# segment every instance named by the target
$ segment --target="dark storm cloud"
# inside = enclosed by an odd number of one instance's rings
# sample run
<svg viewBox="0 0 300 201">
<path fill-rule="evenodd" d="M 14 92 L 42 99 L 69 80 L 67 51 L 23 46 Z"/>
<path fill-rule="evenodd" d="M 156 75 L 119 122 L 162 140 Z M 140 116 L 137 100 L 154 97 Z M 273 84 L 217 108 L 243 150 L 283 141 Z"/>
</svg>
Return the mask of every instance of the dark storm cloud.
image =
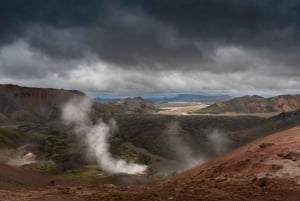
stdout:
<svg viewBox="0 0 300 201">
<path fill-rule="evenodd" d="M 231 0 L 176 0 L 172 1 L 164 0 L 153 0 L 99 1 L 93 0 L 88 2 L 81 0 L 44 1 L 32 0 L 22 1 L 12 0 L 1 4 L 1 16 L 0 20 L 1 26 L 6 28 L 0 30 L 3 42 L 7 39 L 11 40 L 15 37 L 26 37 L 32 46 L 53 57 L 62 58 L 68 58 L 81 57 L 88 51 L 107 61 L 131 65 L 152 65 L 157 64 L 187 66 L 196 64 L 201 60 L 203 52 L 220 45 L 239 45 L 264 48 L 299 48 L 294 45 L 299 43 L 299 36 L 300 2 L 293 0 L 267 0 L 263 1 Z"/>
<path fill-rule="evenodd" d="M 231 36 L 230 34 L 238 30 L 251 34 L 256 33 L 264 29 L 265 30 L 276 28 L 285 28 L 294 25 L 299 25 L 299 2 L 294 0 L 267 0 L 261 1 L 255 0 L 194 0 L 186 1 L 180 0 L 169 2 L 171 1 L 164 1 L 154 0 L 152 1 L 135 1 L 138 2 L 146 2 L 141 6 L 154 16 L 169 22 L 180 28 L 184 32 L 197 36 L 200 33 L 207 37 L 213 35 L 221 37 L 226 37 Z"/>
<path fill-rule="evenodd" d="M 300 2 L 296 0 L 125 0 L 25 0 L 12 0 L 0 2 L 0 73 L 13 79 L 46 78 L 56 76 L 68 79 L 72 72 L 80 77 L 78 73 L 90 75 L 90 70 L 100 73 L 109 73 L 119 75 L 119 80 L 110 76 L 111 80 L 101 77 L 108 82 L 113 81 L 122 87 L 135 89 L 140 87 L 144 88 L 151 87 L 161 90 L 165 87 L 171 91 L 177 87 L 183 90 L 190 87 L 196 90 L 203 88 L 212 88 L 196 78 L 208 81 L 212 80 L 211 86 L 217 88 L 227 84 L 234 88 L 244 81 L 242 88 L 269 88 L 275 84 L 268 79 L 274 77 L 283 83 L 290 78 L 300 76 L 299 65 L 300 59 Z M 244 80 L 256 74 L 258 79 Z M 290 86 L 295 86 L 298 82 L 289 82 Z M 108 85 L 106 89 L 116 88 Z M 227 73 L 232 73 L 232 77 L 228 77 Z M 103 84 L 98 82 L 96 77 L 94 83 Z M 91 86 L 95 91 L 98 86 Z M 282 83 L 278 88 L 284 88 Z M 109 65 L 109 69 L 102 65 Z M 233 79 L 235 84 L 230 85 Z M 157 80 L 155 84 L 150 83 Z"/>
<path fill-rule="evenodd" d="M 0 33 L 0 43 L 7 43 L 11 42 L 18 37 L 22 37 L 26 28 L 31 24 L 36 24 L 43 25 L 45 24 L 57 27 L 82 26 L 86 26 L 89 22 L 93 22 L 94 20 L 99 18 L 99 14 L 98 10 L 101 9 L 99 1 L 95 1 L 91 0 L 88 5 L 82 1 L 60 1 L 56 0 L 50 1 L 28 0 L 24 1 L 20 0 L 11 0 L 7 1 L 2 1 L 0 4 L 0 24 L 1 28 Z"/>
<path fill-rule="evenodd" d="M 116 1 L 75 1 L 38 1 L 30 0 L 28 1 L 11 1 L 2 5 L 1 13 L 1 27 L 6 27 L 6 29 L 1 29 L 2 43 L 10 42 L 14 39 L 23 37 L 29 42 L 31 46 L 52 57 L 65 59 L 82 57 L 87 52 L 93 53 L 103 59 L 111 62 L 125 65 L 150 64 L 171 62 L 172 57 L 175 61 L 181 53 L 183 58 L 193 60 L 201 55 L 200 51 L 196 48 L 194 44 L 186 40 L 171 41 L 173 36 L 173 28 L 165 25 L 153 20 L 148 16 L 144 16 L 143 11 L 138 9 L 126 7 L 124 3 Z M 173 66 L 177 63 L 173 61 Z"/>
<path fill-rule="evenodd" d="M 54 74 L 59 77 L 64 77 L 68 76 L 68 69 L 74 69 L 75 66 L 81 63 L 85 62 L 72 59 L 67 61 L 63 60 L 57 60 L 46 56 L 37 51 L 35 51 L 26 43 L 22 41 L 17 41 L 7 46 L 3 47 L 0 51 L 0 74 L 6 76 L 13 78 L 28 79 L 44 78 L 50 76 Z"/>
<path fill-rule="evenodd" d="M 189 41 L 172 39 L 173 35 L 172 30 L 166 28 L 146 19 L 140 18 L 132 24 L 129 22 L 116 22 L 110 21 L 110 23 L 102 26 L 97 25 L 85 28 L 79 27 L 74 27 L 66 29 L 57 29 L 53 27 L 42 26 L 30 27 L 26 32 L 26 40 L 35 48 L 52 57 L 59 59 L 64 59 L 81 58 L 88 53 L 93 54 L 104 60 L 121 65 L 156 65 L 156 62 L 168 63 L 173 66 L 177 64 L 177 60 L 183 59 L 192 61 L 201 56 L 201 53 L 196 46 Z"/>
</svg>

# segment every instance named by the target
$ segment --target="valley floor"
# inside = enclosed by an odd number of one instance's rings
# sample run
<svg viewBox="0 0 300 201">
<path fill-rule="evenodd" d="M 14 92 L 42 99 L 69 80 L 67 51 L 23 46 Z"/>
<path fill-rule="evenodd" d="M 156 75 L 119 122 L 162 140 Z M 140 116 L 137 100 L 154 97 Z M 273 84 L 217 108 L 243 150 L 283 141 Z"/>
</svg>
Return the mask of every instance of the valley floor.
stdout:
<svg viewBox="0 0 300 201">
<path fill-rule="evenodd" d="M 197 103 L 163 103 L 165 104 L 160 104 L 156 105 L 159 109 L 160 110 L 154 114 L 163 115 L 174 115 L 179 116 L 184 115 L 188 115 L 209 116 L 254 116 L 268 118 L 280 114 L 279 112 L 259 113 L 239 113 L 229 112 L 217 114 L 209 113 L 197 113 L 198 110 L 205 108 L 209 106 L 209 104 Z"/>
</svg>

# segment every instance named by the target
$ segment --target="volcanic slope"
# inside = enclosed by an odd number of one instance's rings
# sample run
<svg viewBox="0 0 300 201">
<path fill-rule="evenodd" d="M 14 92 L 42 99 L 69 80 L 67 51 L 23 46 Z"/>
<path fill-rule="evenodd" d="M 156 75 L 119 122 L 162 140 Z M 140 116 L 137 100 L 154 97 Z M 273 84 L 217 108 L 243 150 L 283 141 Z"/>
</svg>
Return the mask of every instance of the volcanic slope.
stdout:
<svg viewBox="0 0 300 201">
<path fill-rule="evenodd" d="M 154 186 L 122 186 L 106 185 L 75 187 L 50 187 L 37 189 L 31 188 L 2 188 L 0 191 L 0 198 L 4 200 L 20 200 L 20 196 L 24 200 L 94 200 L 197 200 L 210 201 L 214 200 L 265 201 L 271 200 L 284 201 L 298 201 L 300 197 L 300 126 L 298 126 L 269 136 L 251 143 L 228 154 L 212 161 L 189 170 L 162 184 Z"/>
<path fill-rule="evenodd" d="M 300 199 L 300 126 L 283 131 L 254 142 L 248 145 L 234 151 L 224 156 L 200 166 L 194 168 L 178 176 L 159 187 L 161 194 L 166 193 L 166 198 L 173 194 L 176 199 L 200 198 L 206 200 L 220 199 L 225 200 L 276 200 L 295 201 Z"/>
</svg>

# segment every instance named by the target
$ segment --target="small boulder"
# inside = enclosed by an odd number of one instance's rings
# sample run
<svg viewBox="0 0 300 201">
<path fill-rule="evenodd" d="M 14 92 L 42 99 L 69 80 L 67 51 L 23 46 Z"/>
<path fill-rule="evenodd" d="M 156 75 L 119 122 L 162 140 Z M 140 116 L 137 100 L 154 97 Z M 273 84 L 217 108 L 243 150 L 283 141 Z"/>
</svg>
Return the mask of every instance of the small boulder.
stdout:
<svg viewBox="0 0 300 201">
<path fill-rule="evenodd" d="M 285 154 L 277 154 L 278 157 L 280 157 L 284 159 L 288 159 L 294 161 L 296 161 L 300 159 L 300 150 L 295 150 L 297 151 L 290 151 Z"/>
<path fill-rule="evenodd" d="M 215 180 L 217 182 L 223 182 L 227 180 L 227 177 L 223 176 L 218 176 L 220 177 L 216 177 Z"/>
<path fill-rule="evenodd" d="M 274 143 L 270 143 L 266 142 L 261 144 L 258 146 L 262 149 L 269 148 L 267 147 L 274 146 Z"/>
<path fill-rule="evenodd" d="M 31 163 L 35 162 L 36 158 L 36 155 L 30 152 L 26 154 L 22 157 L 22 158 L 25 163 Z"/>
</svg>

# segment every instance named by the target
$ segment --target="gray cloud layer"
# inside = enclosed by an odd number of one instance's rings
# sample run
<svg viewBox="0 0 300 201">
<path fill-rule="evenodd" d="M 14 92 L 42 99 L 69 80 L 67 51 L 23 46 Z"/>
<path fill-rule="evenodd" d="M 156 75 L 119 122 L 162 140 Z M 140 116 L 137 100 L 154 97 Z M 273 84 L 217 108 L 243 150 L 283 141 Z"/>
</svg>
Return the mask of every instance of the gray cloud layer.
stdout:
<svg viewBox="0 0 300 201">
<path fill-rule="evenodd" d="M 193 92 L 213 90 L 217 91 L 246 92 L 283 91 L 298 90 L 300 82 L 299 60 L 299 50 L 300 2 L 295 0 L 268 0 L 262 1 L 254 0 L 176 0 L 172 1 L 162 0 L 118 0 L 102 1 L 92 0 L 88 2 L 81 0 L 42 1 L 34 0 L 21 1 L 11 0 L 0 4 L 0 25 L 5 28 L 0 30 L 0 81 L 37 86 L 76 88 L 87 91 L 140 92 L 176 92 L 189 91 Z"/>
</svg>

